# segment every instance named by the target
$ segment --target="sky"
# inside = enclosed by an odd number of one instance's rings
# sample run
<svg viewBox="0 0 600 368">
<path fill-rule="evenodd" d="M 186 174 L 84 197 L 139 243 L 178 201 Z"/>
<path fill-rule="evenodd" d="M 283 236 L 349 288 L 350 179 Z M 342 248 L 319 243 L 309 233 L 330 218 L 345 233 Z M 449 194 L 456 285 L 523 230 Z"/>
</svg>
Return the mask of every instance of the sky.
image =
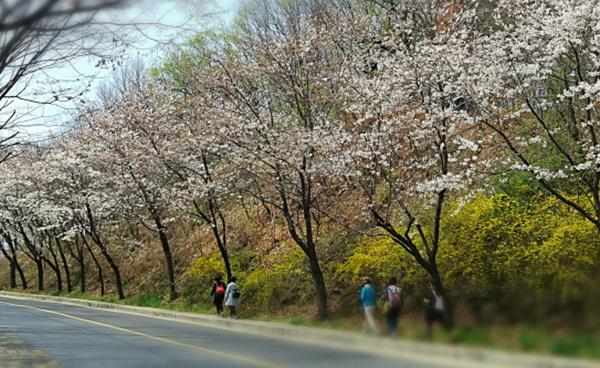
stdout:
<svg viewBox="0 0 600 368">
<path fill-rule="evenodd" d="M 124 36 L 117 50 L 106 50 L 109 55 L 113 51 L 119 54 L 119 62 L 124 63 L 137 58 L 143 59 L 146 66 L 157 64 L 179 42 L 208 27 L 225 27 L 233 18 L 241 0 L 133 0 L 126 8 L 105 11 L 98 16 L 99 21 L 122 24 L 136 24 L 133 26 L 119 27 L 115 34 Z M 86 57 L 73 60 L 69 64 L 38 74 L 23 83 L 28 83 L 28 93 L 37 100 L 47 99 L 58 91 L 71 90 L 83 93 L 74 100 L 50 105 L 44 105 L 21 102 L 16 103 L 14 107 L 18 112 L 18 120 L 13 130 L 19 130 L 19 141 L 43 141 L 64 131 L 77 107 L 81 101 L 92 101 L 95 97 L 95 91 L 102 82 L 112 74 L 112 65 L 99 65 L 100 57 Z"/>
</svg>

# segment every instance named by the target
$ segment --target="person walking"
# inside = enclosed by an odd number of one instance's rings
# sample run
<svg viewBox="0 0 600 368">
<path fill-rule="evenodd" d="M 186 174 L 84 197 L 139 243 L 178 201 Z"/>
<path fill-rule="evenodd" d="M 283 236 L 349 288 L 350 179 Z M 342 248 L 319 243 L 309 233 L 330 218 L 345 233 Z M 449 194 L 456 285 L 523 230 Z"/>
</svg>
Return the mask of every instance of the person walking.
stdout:
<svg viewBox="0 0 600 368">
<path fill-rule="evenodd" d="M 217 275 L 214 280 L 211 291 L 211 297 L 216 308 L 217 315 L 221 317 L 223 316 L 223 305 L 225 297 L 226 285 L 222 280 L 221 275 Z"/>
<path fill-rule="evenodd" d="M 428 337 L 432 337 L 433 326 L 436 322 L 445 328 L 445 302 L 442 296 L 436 289 L 432 283 L 429 283 L 431 293 L 424 300 L 426 304 L 425 311 L 425 321 L 427 325 L 427 333 Z"/>
<path fill-rule="evenodd" d="M 396 277 L 391 277 L 388 282 L 388 286 L 384 290 L 383 298 L 386 302 L 387 306 L 386 316 L 387 328 L 388 333 L 392 336 L 394 336 L 397 334 L 398 324 L 398 320 L 400 313 L 402 305 L 402 299 L 403 297 L 401 288 L 397 286 L 397 281 Z"/>
<path fill-rule="evenodd" d="M 239 286 L 235 283 L 238 279 L 234 276 L 232 276 L 228 285 L 225 292 L 225 304 L 228 308 L 230 312 L 230 318 L 237 318 L 237 308 L 239 303 L 239 299 L 241 294 Z"/>
<path fill-rule="evenodd" d="M 365 277 L 362 279 L 363 285 L 360 291 L 360 298 L 361 304 L 363 308 L 365 319 L 365 327 L 368 326 L 372 332 L 379 333 L 379 329 L 377 325 L 375 317 L 376 305 L 376 293 L 374 288 L 371 283 L 371 279 L 369 277 Z"/>
</svg>

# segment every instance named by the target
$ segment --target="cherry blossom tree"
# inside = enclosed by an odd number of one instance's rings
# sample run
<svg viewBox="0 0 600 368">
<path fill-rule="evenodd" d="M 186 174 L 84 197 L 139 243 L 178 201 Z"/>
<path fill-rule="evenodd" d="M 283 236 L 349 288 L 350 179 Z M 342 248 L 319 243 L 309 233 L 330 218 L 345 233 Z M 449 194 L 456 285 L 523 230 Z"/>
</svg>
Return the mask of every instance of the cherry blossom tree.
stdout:
<svg viewBox="0 0 600 368">
<path fill-rule="evenodd" d="M 169 115 L 159 109 L 168 105 L 152 99 L 152 94 L 144 93 L 123 101 L 112 109 L 95 113 L 87 118 L 90 131 L 94 134 L 95 143 L 102 148 L 102 153 L 93 159 L 104 167 L 106 173 L 114 179 L 113 194 L 128 207 L 124 210 L 146 228 L 157 234 L 163 252 L 169 288 L 169 297 L 172 301 L 177 298 L 174 264 L 167 226 L 174 221 L 170 209 L 175 207 L 170 189 L 173 182 L 177 180 L 174 174 L 167 169 L 154 153 L 157 147 L 157 143 L 163 136 L 163 129 L 169 126 Z"/>
<path fill-rule="evenodd" d="M 43 240 L 43 229 L 39 230 L 42 214 L 48 207 L 40 201 L 41 194 L 32 175 L 34 169 L 40 157 L 38 152 L 34 149 L 30 149 L 23 152 L 18 161 L 10 164 L 16 169 L 25 164 L 27 168 L 8 172 L 5 176 L 2 187 L 4 194 L 2 208 L 4 238 L 20 248 L 26 256 L 36 264 L 37 272 L 38 290 L 44 290 L 44 263 L 55 265 L 48 257 L 49 250 Z M 61 278 L 60 273 L 56 273 L 57 287 L 61 287 Z"/>
<path fill-rule="evenodd" d="M 229 280 L 233 274 L 231 266 L 228 243 L 229 238 L 226 214 L 224 208 L 232 198 L 234 184 L 236 180 L 235 172 L 220 156 L 220 150 L 221 146 L 216 135 L 206 134 L 206 124 L 210 121 L 203 111 L 199 113 L 186 107 L 179 118 L 174 119 L 168 133 L 163 131 L 164 135 L 152 145 L 156 157 L 164 164 L 165 168 L 173 173 L 178 179 L 178 184 L 172 187 L 172 193 L 177 199 L 173 203 L 179 206 L 178 210 L 183 216 L 197 220 L 209 226 L 218 249 L 222 258 L 226 276 Z M 143 134 L 149 135 L 147 130 L 143 130 Z"/>
<path fill-rule="evenodd" d="M 215 155 L 238 175 L 234 188 L 241 196 L 249 196 L 276 210 L 284 220 L 292 240 L 305 253 L 314 284 L 319 318 L 324 319 L 328 314 L 326 286 L 318 254 L 318 242 L 321 219 L 320 206 L 325 207 L 334 200 L 338 177 L 329 174 L 333 167 L 326 164 L 331 150 L 337 148 L 335 142 L 344 131 L 334 117 L 336 104 L 343 98 L 337 89 L 336 79 L 341 73 L 337 59 L 341 49 L 337 47 L 325 21 L 311 12 L 307 2 L 298 1 L 287 4 L 275 2 L 261 2 L 240 25 L 239 35 L 233 43 L 225 42 L 217 53 L 194 75 L 196 81 L 192 86 L 193 93 L 189 103 L 205 111 L 203 116 L 213 116 L 205 125 L 204 131 L 212 135 L 221 146 Z"/>
<path fill-rule="evenodd" d="M 18 248 L 13 239 L 10 233 L 2 229 L 0 231 L 0 235 L 4 241 L 5 248 L 4 246 L 0 247 L 0 252 L 1 250 L 3 256 L 9 261 L 10 265 L 9 277 L 10 281 L 10 287 L 14 289 L 17 285 L 16 277 L 18 272 L 21 284 L 22 289 L 28 289 L 28 283 L 26 278 L 22 267 L 18 259 Z"/>
<path fill-rule="evenodd" d="M 359 188 L 367 202 L 365 209 L 378 227 L 417 262 L 429 274 L 432 283 L 445 300 L 448 325 L 452 324 L 453 308 L 438 267 L 438 256 L 444 229 L 445 204 L 450 195 L 468 190 L 489 163 L 481 158 L 486 139 L 469 109 L 460 61 L 468 56 L 468 50 L 463 46 L 470 36 L 476 12 L 453 1 L 406 1 L 401 3 L 383 3 L 376 8 L 376 18 L 367 12 L 357 14 L 351 36 L 358 40 L 356 46 L 359 50 L 347 63 L 346 103 L 342 107 L 346 115 L 352 143 L 345 146 L 343 155 L 338 161 L 352 188 Z"/>
<path fill-rule="evenodd" d="M 216 61 L 226 47 L 221 36 L 212 34 L 200 34 L 178 48 L 161 67 L 154 70 L 154 77 L 174 98 L 171 102 L 174 108 L 172 115 L 173 121 L 167 134 L 155 146 L 155 153 L 168 170 L 172 171 L 181 181 L 173 188 L 176 196 L 180 198 L 177 202 L 184 206 L 179 210 L 192 219 L 209 226 L 223 262 L 225 274 L 229 280 L 233 274 L 230 260 L 229 233 L 226 209 L 239 194 L 234 190 L 239 179 L 236 169 L 225 157 L 228 140 L 214 130 L 216 119 L 215 110 L 210 107 L 213 103 L 210 91 L 205 88 L 204 80 L 211 80 L 215 74 L 222 72 L 221 67 Z"/>
<path fill-rule="evenodd" d="M 599 127 L 598 108 L 600 101 L 600 19 L 599 1 L 589 0 L 566 1 L 546 0 L 533 3 L 505 0 L 498 2 L 489 19 L 492 32 L 480 34 L 469 42 L 469 55 L 465 55 L 463 68 L 470 91 L 471 101 L 481 123 L 494 132 L 512 157 L 512 169 L 526 174 L 552 195 L 573 209 L 600 229 L 600 176 L 598 132 Z"/>
<path fill-rule="evenodd" d="M 92 259 L 97 269 L 102 296 L 104 292 L 104 275 L 102 267 L 96 255 L 98 251 L 110 268 L 113 274 L 117 294 L 121 300 L 125 297 L 120 267 L 115 257 L 116 249 L 114 244 L 110 244 L 108 235 L 118 224 L 121 218 L 119 214 L 123 212 L 123 203 L 114 194 L 114 189 L 116 185 L 112 176 L 108 175 L 106 169 L 98 158 L 104 154 L 103 147 L 98 145 L 94 133 L 81 127 L 74 132 L 55 141 L 48 153 L 45 165 L 48 179 L 57 184 L 51 195 L 56 206 L 61 206 L 69 209 L 70 217 L 65 221 L 64 230 L 60 239 L 69 244 L 70 254 L 75 246 L 76 259 L 81 269 L 83 265 L 84 248 Z M 82 289 L 84 275 L 80 275 Z"/>
</svg>

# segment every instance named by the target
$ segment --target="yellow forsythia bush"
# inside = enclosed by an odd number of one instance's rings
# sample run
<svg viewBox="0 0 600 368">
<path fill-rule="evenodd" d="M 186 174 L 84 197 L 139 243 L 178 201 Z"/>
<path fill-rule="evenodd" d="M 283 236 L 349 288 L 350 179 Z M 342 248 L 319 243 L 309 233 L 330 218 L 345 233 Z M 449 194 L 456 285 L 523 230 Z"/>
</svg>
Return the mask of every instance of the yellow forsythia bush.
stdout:
<svg viewBox="0 0 600 368">
<path fill-rule="evenodd" d="M 207 255 L 196 258 L 186 272 L 183 274 L 181 282 L 181 293 L 183 297 L 194 303 L 206 304 L 210 301 L 209 297 L 214 277 L 218 274 L 225 275 L 225 270 L 223 261 L 219 252 L 214 252 Z"/>
<path fill-rule="evenodd" d="M 454 203 L 444 224 L 444 236 L 440 256 L 440 263 L 449 289 L 459 291 L 458 296 L 462 299 L 482 298 L 488 302 L 513 306 L 544 307 L 557 307 L 584 300 L 598 274 L 598 265 L 600 258 L 600 237 L 596 228 L 577 213 L 552 197 L 548 198 L 540 197 L 525 202 L 503 194 L 488 197 L 479 196 L 460 206 Z"/>
<path fill-rule="evenodd" d="M 289 245 L 279 249 L 276 253 L 266 256 L 260 265 L 246 275 L 241 286 L 243 290 L 244 300 L 250 307 L 256 310 L 267 310 L 272 307 L 278 309 L 289 304 L 299 305 L 313 298 L 312 280 L 304 253 L 296 246 Z"/>
</svg>

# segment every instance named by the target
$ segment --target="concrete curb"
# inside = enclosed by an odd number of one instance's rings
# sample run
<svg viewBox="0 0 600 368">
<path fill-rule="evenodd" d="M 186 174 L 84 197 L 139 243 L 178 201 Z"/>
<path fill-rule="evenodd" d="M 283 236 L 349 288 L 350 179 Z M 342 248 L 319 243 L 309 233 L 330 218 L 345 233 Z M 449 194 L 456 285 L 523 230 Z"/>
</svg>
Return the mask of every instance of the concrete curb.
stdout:
<svg viewBox="0 0 600 368">
<path fill-rule="evenodd" d="M 374 353 L 386 353 L 399 356 L 417 358 L 422 361 L 433 359 L 443 366 L 470 367 L 553 368 L 600 368 L 600 363 L 584 360 L 539 356 L 531 354 L 503 352 L 485 349 L 415 342 L 403 340 L 393 340 L 380 337 L 366 336 L 357 333 L 343 332 L 318 328 L 295 326 L 280 323 L 245 320 L 234 320 L 207 315 L 179 312 L 146 307 L 141 307 L 71 298 L 58 297 L 42 295 L 0 291 L 0 295 L 12 298 L 36 300 L 115 311 L 124 313 L 162 318 L 176 321 L 192 323 L 273 338 L 285 338 L 311 344 L 324 345 L 347 349 L 367 351 Z"/>
</svg>

